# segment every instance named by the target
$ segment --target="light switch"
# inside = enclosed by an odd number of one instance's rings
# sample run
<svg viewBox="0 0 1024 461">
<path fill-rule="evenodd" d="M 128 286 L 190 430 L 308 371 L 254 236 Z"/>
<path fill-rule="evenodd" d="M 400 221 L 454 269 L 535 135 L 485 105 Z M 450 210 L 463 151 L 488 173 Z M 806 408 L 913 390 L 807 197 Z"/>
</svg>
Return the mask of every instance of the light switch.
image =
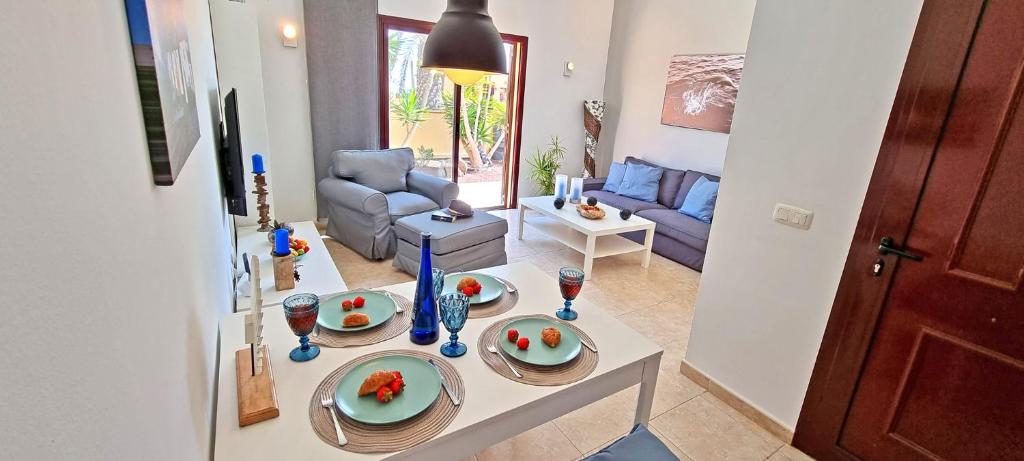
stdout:
<svg viewBox="0 0 1024 461">
<path fill-rule="evenodd" d="M 774 206 L 773 215 L 773 219 L 777 222 L 804 230 L 809 229 L 813 216 L 813 212 L 809 210 L 804 209 L 790 205 L 778 203 Z"/>
</svg>

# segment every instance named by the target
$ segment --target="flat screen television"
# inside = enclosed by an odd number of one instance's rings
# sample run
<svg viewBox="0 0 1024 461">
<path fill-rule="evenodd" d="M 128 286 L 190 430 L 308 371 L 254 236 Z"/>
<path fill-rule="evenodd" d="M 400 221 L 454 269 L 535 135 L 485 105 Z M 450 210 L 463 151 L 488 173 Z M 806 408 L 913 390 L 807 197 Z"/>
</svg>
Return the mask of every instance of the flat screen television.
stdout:
<svg viewBox="0 0 1024 461">
<path fill-rule="evenodd" d="M 229 213 L 238 216 L 247 216 L 246 193 L 245 187 L 243 157 L 240 135 L 237 100 L 237 89 L 232 89 L 225 98 L 224 115 L 225 119 L 221 124 L 222 137 L 221 150 L 222 180 Z"/>
</svg>

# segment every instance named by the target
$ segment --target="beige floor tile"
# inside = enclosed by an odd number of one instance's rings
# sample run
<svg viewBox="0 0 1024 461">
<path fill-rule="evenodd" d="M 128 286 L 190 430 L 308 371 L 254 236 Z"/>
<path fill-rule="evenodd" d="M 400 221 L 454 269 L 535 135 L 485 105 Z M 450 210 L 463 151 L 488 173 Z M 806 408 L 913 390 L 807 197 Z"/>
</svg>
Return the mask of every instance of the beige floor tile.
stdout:
<svg viewBox="0 0 1024 461">
<path fill-rule="evenodd" d="M 680 405 L 704 393 L 706 391 L 698 385 L 681 374 L 677 368 L 675 371 L 661 369 L 655 391 L 654 403 L 652 409 L 652 418 L 660 415 L 675 408 Z"/>
<path fill-rule="evenodd" d="M 743 425 L 749 430 L 763 439 L 772 443 L 780 440 L 765 429 L 758 425 L 752 420 L 746 417 L 738 411 L 713 395 L 709 393 L 706 395 L 707 401 L 734 420 Z"/>
<path fill-rule="evenodd" d="M 770 461 L 814 461 L 814 459 L 801 451 L 787 444 L 782 446 L 772 456 L 767 459 Z"/>
<path fill-rule="evenodd" d="M 657 308 L 643 308 L 617 316 L 618 319 L 638 332 L 642 332 L 650 339 L 656 343 L 663 346 L 670 343 L 688 338 L 690 333 L 691 323 L 691 315 L 683 308 L 676 308 L 673 304 Z"/>
<path fill-rule="evenodd" d="M 692 461 L 692 459 L 683 452 L 681 448 L 680 448 L 670 441 L 667 437 L 660 433 L 656 428 L 650 427 L 649 429 L 651 433 L 657 436 L 669 449 L 676 456 L 682 461 Z"/>
<path fill-rule="evenodd" d="M 589 452 L 604 446 L 613 440 L 625 434 L 632 428 L 635 411 L 637 391 L 635 387 L 620 392 L 561 417 L 554 422 L 564 433 L 580 452 Z"/>
<path fill-rule="evenodd" d="M 466 457 L 459 460 L 460 461 L 478 461 L 478 460 L 475 455 L 471 455 L 473 456 Z"/>
<path fill-rule="evenodd" d="M 566 461 L 576 459 L 581 454 L 559 429 L 552 423 L 546 423 L 486 449 L 476 455 L 478 461 L 533 460 Z"/>
<path fill-rule="evenodd" d="M 764 460 L 782 446 L 782 442 L 777 440 L 767 440 L 744 424 L 735 420 L 709 400 L 710 395 L 705 393 L 654 419 L 651 425 L 691 458 L 697 461 L 710 460 Z"/>
</svg>

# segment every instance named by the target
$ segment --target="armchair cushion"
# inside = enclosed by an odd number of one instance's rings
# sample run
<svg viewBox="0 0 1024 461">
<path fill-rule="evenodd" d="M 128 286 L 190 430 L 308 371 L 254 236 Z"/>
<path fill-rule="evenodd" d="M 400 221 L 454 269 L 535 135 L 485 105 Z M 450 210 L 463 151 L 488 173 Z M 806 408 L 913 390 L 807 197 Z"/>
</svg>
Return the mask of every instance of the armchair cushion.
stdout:
<svg viewBox="0 0 1024 461">
<path fill-rule="evenodd" d="M 388 211 L 388 204 L 385 194 L 354 182 L 334 177 L 327 177 L 320 181 L 317 189 L 329 203 L 347 208 L 365 215 L 375 216 L 386 215 Z"/>
<path fill-rule="evenodd" d="M 416 166 L 412 149 L 406 148 L 381 150 L 343 150 L 335 151 L 333 155 L 332 170 L 335 176 L 351 180 L 357 183 L 386 194 L 392 192 L 408 190 L 406 178 L 408 174 Z"/>
<path fill-rule="evenodd" d="M 398 191 L 386 194 L 391 224 L 404 217 L 428 211 L 435 210 L 439 208 L 438 204 L 425 196 L 407 192 Z"/>
<path fill-rule="evenodd" d="M 417 194 L 424 196 L 435 202 L 442 208 L 448 208 L 453 200 L 457 199 L 459 192 L 459 188 L 457 184 L 448 180 L 416 171 L 413 171 L 408 174 L 407 181 L 408 191 Z"/>
</svg>

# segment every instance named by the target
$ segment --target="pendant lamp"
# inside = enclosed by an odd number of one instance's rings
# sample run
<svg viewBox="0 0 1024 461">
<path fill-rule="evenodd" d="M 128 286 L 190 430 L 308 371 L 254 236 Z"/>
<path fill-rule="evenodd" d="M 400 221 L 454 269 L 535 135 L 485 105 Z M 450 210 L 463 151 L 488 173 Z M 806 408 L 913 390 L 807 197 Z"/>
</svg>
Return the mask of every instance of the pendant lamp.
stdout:
<svg viewBox="0 0 1024 461">
<path fill-rule="evenodd" d="M 423 51 L 422 67 L 440 70 L 445 73 L 450 80 L 459 85 L 472 85 L 488 74 L 508 74 L 508 69 L 504 44 L 487 10 L 488 0 L 448 0 L 446 9 L 426 39 Z"/>
</svg>

